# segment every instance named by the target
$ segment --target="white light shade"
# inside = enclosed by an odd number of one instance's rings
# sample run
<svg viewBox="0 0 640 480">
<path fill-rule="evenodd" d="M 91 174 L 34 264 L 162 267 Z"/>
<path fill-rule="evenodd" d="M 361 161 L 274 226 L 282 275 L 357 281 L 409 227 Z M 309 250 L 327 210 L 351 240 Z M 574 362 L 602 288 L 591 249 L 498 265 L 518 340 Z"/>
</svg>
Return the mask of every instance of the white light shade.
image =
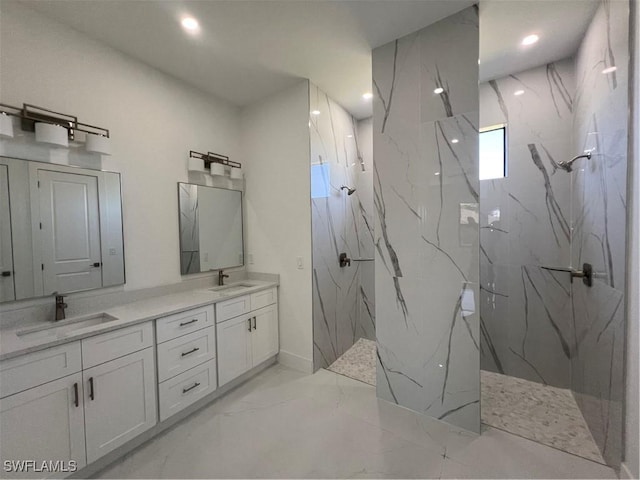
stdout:
<svg viewBox="0 0 640 480">
<path fill-rule="evenodd" d="M 231 168 L 231 173 L 230 177 L 233 179 L 242 179 L 243 177 L 243 172 L 241 168 Z"/>
<path fill-rule="evenodd" d="M 188 169 L 189 171 L 200 172 L 206 172 L 205 168 L 204 161 L 203 159 L 195 158 L 189 158 L 188 161 Z"/>
<path fill-rule="evenodd" d="M 61 126 L 38 122 L 35 125 L 35 140 L 38 142 L 61 146 L 68 147 L 68 133 L 67 129 Z"/>
<path fill-rule="evenodd" d="M 210 167 L 210 171 L 211 175 L 215 175 L 224 176 L 225 174 L 225 170 L 224 165 L 223 165 L 219 163 L 211 163 Z"/>
<path fill-rule="evenodd" d="M 14 136 L 12 117 L 4 114 L 0 114 L 0 137 L 4 137 L 13 138 Z"/>
<path fill-rule="evenodd" d="M 111 145 L 110 138 L 100 135 L 87 133 L 86 138 L 86 143 L 85 147 L 88 152 L 93 152 L 100 153 L 106 155 L 111 155 Z"/>
</svg>

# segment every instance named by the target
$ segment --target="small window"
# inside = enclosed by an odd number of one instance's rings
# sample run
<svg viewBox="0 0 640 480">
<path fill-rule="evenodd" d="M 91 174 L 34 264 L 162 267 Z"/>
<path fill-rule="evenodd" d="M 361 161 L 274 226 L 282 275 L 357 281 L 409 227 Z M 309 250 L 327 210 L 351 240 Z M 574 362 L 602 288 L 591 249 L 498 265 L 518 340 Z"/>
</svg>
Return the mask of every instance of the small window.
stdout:
<svg viewBox="0 0 640 480">
<path fill-rule="evenodd" d="M 506 125 L 501 125 L 484 128 L 480 130 L 479 139 L 479 180 L 502 178 L 506 177 Z"/>
</svg>

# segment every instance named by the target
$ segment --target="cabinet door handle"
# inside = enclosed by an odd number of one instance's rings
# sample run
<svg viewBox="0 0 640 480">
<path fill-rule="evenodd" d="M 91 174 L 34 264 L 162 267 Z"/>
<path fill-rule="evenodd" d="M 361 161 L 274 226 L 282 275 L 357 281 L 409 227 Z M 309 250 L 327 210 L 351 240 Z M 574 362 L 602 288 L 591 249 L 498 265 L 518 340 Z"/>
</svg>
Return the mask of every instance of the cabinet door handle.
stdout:
<svg viewBox="0 0 640 480">
<path fill-rule="evenodd" d="M 198 321 L 198 319 L 192 319 L 192 320 L 185 322 L 180 323 L 179 325 L 180 327 L 188 325 L 194 323 Z"/>
<path fill-rule="evenodd" d="M 252 317 L 248 318 L 248 331 L 250 332 L 252 331 L 252 327 L 251 318 Z"/>
<path fill-rule="evenodd" d="M 198 387 L 200 384 L 201 383 L 197 382 L 195 384 L 190 387 L 186 388 L 183 388 L 183 394 L 184 394 Z"/>
<path fill-rule="evenodd" d="M 79 407 L 79 393 L 78 384 L 76 381 L 74 384 L 74 401 L 75 407 Z"/>
<path fill-rule="evenodd" d="M 89 380 L 90 391 L 89 396 L 90 400 L 92 400 L 92 402 L 95 398 L 94 389 L 94 381 L 93 377 L 90 377 Z"/>
<path fill-rule="evenodd" d="M 256 316 L 254 316 L 253 319 L 253 329 L 256 330 L 257 330 L 257 323 Z"/>
<path fill-rule="evenodd" d="M 199 347 L 194 347 L 193 349 L 187 352 L 185 352 L 181 353 L 182 358 L 183 357 L 191 354 L 198 351 L 199 349 Z"/>
</svg>

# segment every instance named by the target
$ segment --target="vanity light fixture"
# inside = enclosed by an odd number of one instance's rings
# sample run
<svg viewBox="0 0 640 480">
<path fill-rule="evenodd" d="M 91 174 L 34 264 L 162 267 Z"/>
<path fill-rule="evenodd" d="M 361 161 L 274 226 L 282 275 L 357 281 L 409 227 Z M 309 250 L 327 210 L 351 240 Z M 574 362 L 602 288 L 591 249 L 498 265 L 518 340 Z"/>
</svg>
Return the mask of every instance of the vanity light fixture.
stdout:
<svg viewBox="0 0 640 480">
<path fill-rule="evenodd" d="M 440 87 L 439 87 L 435 89 L 434 88 L 434 93 L 437 94 L 442 94 L 444 92 L 444 88 Z"/>
<path fill-rule="evenodd" d="M 0 131 L 3 136 L 13 137 L 13 129 L 11 117 L 15 117 L 20 119 L 21 130 L 35 133 L 35 140 L 38 142 L 67 147 L 69 146 L 69 141 L 77 141 L 75 132 L 83 132 L 86 136 L 85 147 L 87 151 L 110 155 L 110 135 L 107 129 L 79 122 L 76 116 L 66 114 L 29 104 L 23 104 L 22 108 L 0 103 Z M 9 131 L 9 123 L 11 123 L 11 127 Z"/>
<path fill-rule="evenodd" d="M 194 151 L 190 151 L 189 155 L 188 168 L 189 171 L 204 173 L 209 171 L 211 175 L 226 176 L 225 168 L 226 166 L 230 167 L 232 179 L 239 179 L 243 178 L 241 167 L 240 163 L 229 160 L 229 157 L 211 152 L 206 153 L 206 154 Z"/>
<path fill-rule="evenodd" d="M 538 42 L 539 40 L 539 36 L 535 34 L 531 34 L 523 38 L 522 42 L 520 43 L 524 46 L 527 46 L 532 45 Z"/>
<path fill-rule="evenodd" d="M 514 92 L 514 95 L 517 96 L 523 95 L 526 92 L 523 90 L 518 90 Z"/>
<path fill-rule="evenodd" d="M 616 71 L 617 69 L 617 67 L 616 66 L 613 66 L 606 68 L 603 70 L 602 69 L 602 74 L 608 74 Z"/>
<path fill-rule="evenodd" d="M 362 99 L 369 100 L 373 98 L 373 93 L 369 92 L 367 92 L 362 95 Z"/>
<path fill-rule="evenodd" d="M 12 117 L 8 115 L 3 112 L 0 116 L 0 137 L 10 138 L 14 138 L 13 124 Z"/>
</svg>

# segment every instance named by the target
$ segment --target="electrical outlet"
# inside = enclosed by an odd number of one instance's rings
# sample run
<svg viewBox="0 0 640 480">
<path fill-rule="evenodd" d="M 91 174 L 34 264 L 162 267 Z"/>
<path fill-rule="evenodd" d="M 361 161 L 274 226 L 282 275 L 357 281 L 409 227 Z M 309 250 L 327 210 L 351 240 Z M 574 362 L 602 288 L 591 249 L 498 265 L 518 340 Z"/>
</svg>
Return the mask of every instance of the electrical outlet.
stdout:
<svg viewBox="0 0 640 480">
<path fill-rule="evenodd" d="M 296 256 L 296 260 L 297 268 L 299 269 L 304 269 L 303 258 L 299 256 L 297 258 Z"/>
</svg>

